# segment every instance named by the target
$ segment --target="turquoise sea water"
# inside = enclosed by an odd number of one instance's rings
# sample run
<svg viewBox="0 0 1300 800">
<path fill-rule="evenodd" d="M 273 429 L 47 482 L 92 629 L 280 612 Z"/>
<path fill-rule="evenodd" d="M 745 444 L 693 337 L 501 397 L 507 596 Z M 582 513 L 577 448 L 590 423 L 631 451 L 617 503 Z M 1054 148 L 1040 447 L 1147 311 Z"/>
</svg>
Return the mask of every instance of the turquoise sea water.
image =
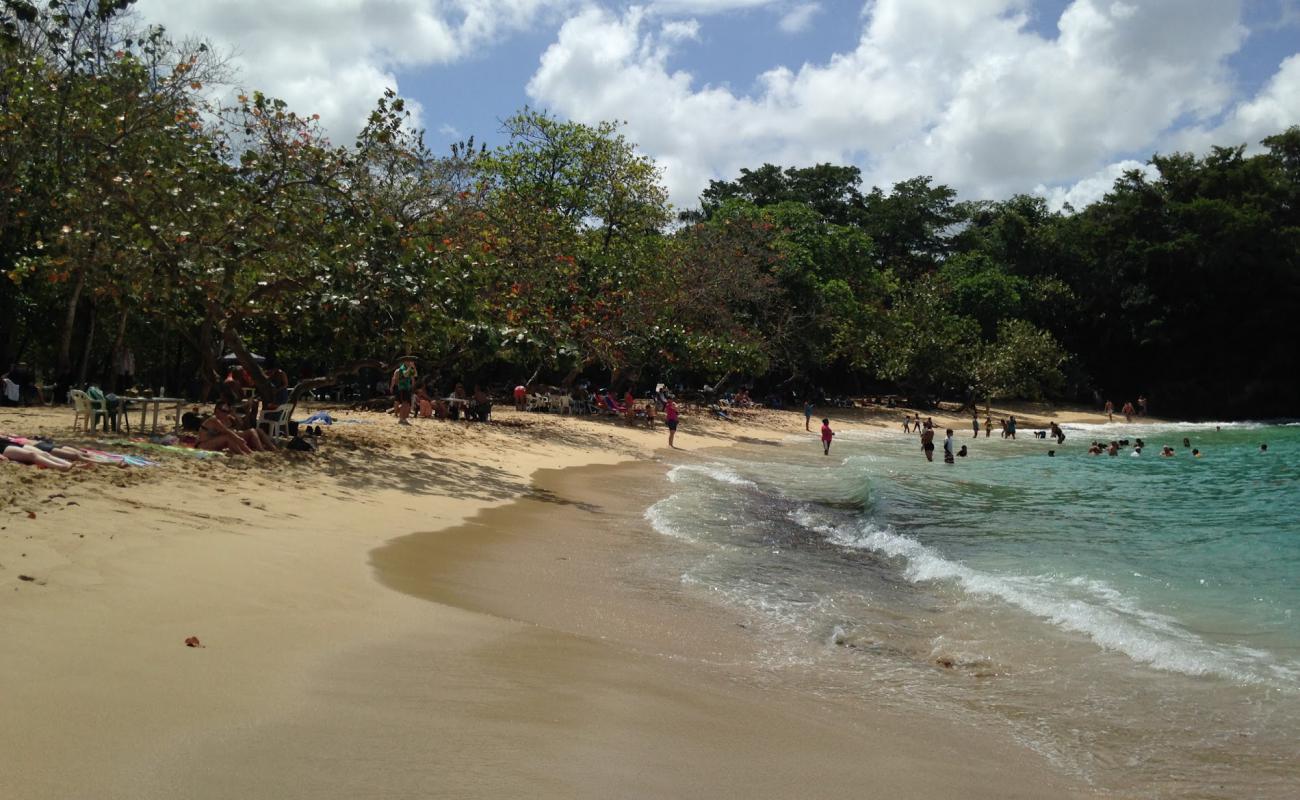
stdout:
<svg viewBox="0 0 1300 800">
<path fill-rule="evenodd" d="M 956 433 L 972 454 L 952 465 L 925 462 L 916 437 L 897 433 L 840 435 L 825 458 L 813 435 L 672 469 L 672 493 L 646 510 L 657 530 L 684 542 L 673 568 L 691 589 L 751 617 L 767 639 L 767 668 L 797 672 L 829 696 L 848 695 L 1001 725 L 1065 769 L 1097 786 L 1150 796 L 1296 796 L 1300 782 L 1300 425 L 1140 425 L 1066 426 L 1067 441 L 971 439 L 969 430 Z M 1090 441 L 1141 438 L 1148 445 L 1141 457 L 1087 455 Z M 1158 457 L 1163 444 L 1175 447 L 1176 457 Z M 1205 454 L 1193 459 L 1182 438 Z"/>
</svg>

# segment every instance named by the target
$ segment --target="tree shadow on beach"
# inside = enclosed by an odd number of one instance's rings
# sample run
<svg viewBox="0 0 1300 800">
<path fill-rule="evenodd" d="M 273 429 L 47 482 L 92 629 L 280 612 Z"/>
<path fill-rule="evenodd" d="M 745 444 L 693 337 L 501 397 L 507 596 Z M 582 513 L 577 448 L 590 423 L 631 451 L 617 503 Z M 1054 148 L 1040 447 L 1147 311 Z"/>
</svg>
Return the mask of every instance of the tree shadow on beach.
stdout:
<svg viewBox="0 0 1300 800">
<path fill-rule="evenodd" d="M 445 496 L 460 499 L 483 501 L 501 500 L 526 493 L 530 487 L 529 481 L 496 467 L 462 459 L 440 457 L 421 451 L 405 454 L 363 445 L 350 448 L 344 447 L 332 448 L 325 458 L 319 459 L 318 469 L 345 489 L 362 492 L 378 489 L 395 489 L 409 494 Z"/>
</svg>

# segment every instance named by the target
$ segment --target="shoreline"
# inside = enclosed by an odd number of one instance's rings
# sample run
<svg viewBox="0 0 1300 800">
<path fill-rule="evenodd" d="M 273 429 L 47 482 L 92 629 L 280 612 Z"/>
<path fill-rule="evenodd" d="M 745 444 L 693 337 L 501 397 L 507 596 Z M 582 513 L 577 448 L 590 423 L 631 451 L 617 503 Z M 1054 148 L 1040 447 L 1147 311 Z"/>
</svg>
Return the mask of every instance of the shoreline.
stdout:
<svg viewBox="0 0 1300 800">
<path fill-rule="evenodd" d="M 605 650 L 596 688 L 613 682 L 637 713 L 610 715 L 600 707 L 586 708 L 582 724 L 599 732 L 595 738 L 634 737 L 648 751 L 664 747 L 665 740 L 689 743 L 674 762 L 674 784 L 639 796 L 810 796 L 808 786 L 819 785 L 827 797 L 856 796 L 865 784 L 885 796 L 961 793 L 973 797 L 1091 796 L 1088 792 L 1008 735 L 928 715 L 920 708 L 905 712 L 819 696 L 814 685 L 803 685 L 755 668 L 764 644 L 739 611 L 702 603 L 666 581 L 649 579 L 630 566 L 651 551 L 668 554 L 677 546 L 642 522 L 639 501 L 657 495 L 645 485 L 656 474 L 655 490 L 666 487 L 661 463 L 628 462 L 610 467 L 574 466 L 535 474 L 536 494 L 483 511 L 459 527 L 401 537 L 371 552 L 377 578 L 388 587 L 431 601 L 523 624 L 554 637 L 554 648 L 563 651 L 562 640 L 576 639 Z M 716 752 L 691 707 L 745 722 L 743 731 L 730 731 L 728 748 Z M 547 680 L 563 680 L 548 652 L 534 653 L 530 667 Z M 583 520 L 617 524 L 618 539 L 584 525 Z M 599 791 L 569 786 L 574 795 L 608 796 L 619 791 L 616 784 Z M 710 783 L 717 769 L 734 775 L 725 783 Z M 636 750 L 618 755 L 636 760 Z"/>
<path fill-rule="evenodd" d="M 391 591 L 378 580 L 367 557 L 416 531 L 470 525 L 476 517 L 521 504 L 537 504 L 551 519 L 591 513 L 534 473 L 556 465 L 618 471 L 616 461 L 653 461 L 665 435 L 587 420 L 540 420 L 506 411 L 502 424 L 482 428 L 426 422 L 413 437 L 380 415 L 356 415 L 373 426 L 335 426 L 317 460 L 268 457 L 187 462 L 150 472 L 105 471 L 73 475 L 22 471 L 0 528 L 0 579 L 15 586 L 0 602 L 0 622 L 11 643 L 0 656 L 0 681 L 26 689 L 0 699 L 8 725 L 0 746 L 13 757 L 0 770 L 0 793 L 30 796 L 352 797 L 382 786 L 388 796 L 451 785 L 460 796 L 625 794 L 642 779 L 635 796 L 681 796 L 711 785 L 721 796 L 743 787 L 754 763 L 782 764 L 747 793 L 786 795 L 862 760 L 862 740 L 889 754 L 844 774 L 844 787 L 816 784 L 830 796 L 853 794 L 856 780 L 879 786 L 885 769 L 899 792 L 985 788 L 988 796 L 1036 796 L 1035 786 L 1069 786 L 1023 749 L 1001 747 L 879 715 L 856 721 L 842 709 L 772 699 L 773 688 L 673 658 L 665 644 L 682 644 L 675 618 L 659 610 L 637 623 L 639 651 L 601 639 L 599 614 L 587 620 L 587 631 L 484 614 Z M 769 413 L 731 426 L 694 416 L 684 425 L 683 452 L 802 435 L 795 413 Z M 712 629 L 685 647 L 689 654 L 753 646 L 738 627 L 724 636 Z M 511 567 L 537 581 L 548 575 L 535 558 Z M 620 608 L 636 617 L 647 599 L 633 591 Z M 634 775 L 605 756 L 645 759 Z M 588 544 L 610 533 L 597 527 L 582 534 Z M 496 562 L 481 555 L 466 562 L 479 570 Z M 191 634 L 202 639 L 202 650 L 182 645 Z M 552 740 L 557 733 L 577 737 L 566 747 Z M 703 769 L 731 757 L 730 770 Z M 784 774 L 801 776 L 780 791 Z M 19 571 L 37 580 L 15 583 Z M 597 476 L 592 485 L 621 483 Z"/>
</svg>

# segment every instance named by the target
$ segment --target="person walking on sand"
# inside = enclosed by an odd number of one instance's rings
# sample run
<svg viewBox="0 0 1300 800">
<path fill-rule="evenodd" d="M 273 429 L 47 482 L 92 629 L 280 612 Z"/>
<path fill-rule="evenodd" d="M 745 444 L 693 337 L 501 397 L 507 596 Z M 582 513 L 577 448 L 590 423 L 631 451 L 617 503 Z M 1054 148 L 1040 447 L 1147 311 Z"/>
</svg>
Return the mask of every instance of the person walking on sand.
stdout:
<svg viewBox="0 0 1300 800">
<path fill-rule="evenodd" d="M 1148 410 L 1148 403 L 1147 398 L 1143 395 L 1139 395 L 1137 402 L 1138 404 L 1138 411 L 1140 416 L 1147 416 Z"/>
<path fill-rule="evenodd" d="M 1104 412 L 1108 418 L 1108 422 L 1113 422 L 1113 416 L 1114 406 L 1112 400 L 1106 400 L 1104 407 Z"/>
<path fill-rule="evenodd" d="M 411 358 L 403 358 L 394 372 L 390 381 L 390 388 L 394 393 L 400 425 L 409 425 L 408 417 L 410 413 L 415 380 L 418 374 Z"/>
<path fill-rule="evenodd" d="M 934 441 L 934 431 L 932 427 L 927 427 L 922 431 L 921 438 L 921 446 L 927 460 L 933 462 Z"/>
<path fill-rule="evenodd" d="M 668 443 L 670 448 L 675 448 L 674 440 L 676 431 L 678 426 L 678 410 L 673 398 L 670 395 L 666 401 L 664 410 L 665 414 L 665 424 L 668 429 L 669 433 Z"/>
<path fill-rule="evenodd" d="M 823 418 L 820 434 L 823 447 L 824 455 L 828 455 L 831 444 L 834 434 L 833 430 L 829 427 L 829 419 Z"/>
<path fill-rule="evenodd" d="M 1134 412 L 1133 403 L 1127 400 L 1121 410 L 1125 417 L 1127 423 L 1131 423 Z"/>
<path fill-rule="evenodd" d="M 946 437 L 944 441 L 944 462 L 947 464 L 954 464 L 954 433 L 953 429 L 946 429 Z"/>
<path fill-rule="evenodd" d="M 805 430 L 810 432 L 810 422 L 815 410 L 815 405 L 811 399 L 806 399 L 804 404 L 805 424 Z"/>
</svg>

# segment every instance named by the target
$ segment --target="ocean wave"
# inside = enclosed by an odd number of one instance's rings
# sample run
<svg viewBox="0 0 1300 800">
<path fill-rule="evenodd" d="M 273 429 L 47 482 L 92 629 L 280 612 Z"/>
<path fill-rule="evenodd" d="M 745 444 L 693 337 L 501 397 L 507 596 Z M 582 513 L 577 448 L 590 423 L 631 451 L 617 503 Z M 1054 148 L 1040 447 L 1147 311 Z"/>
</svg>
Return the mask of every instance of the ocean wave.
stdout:
<svg viewBox="0 0 1300 800">
<path fill-rule="evenodd" d="M 667 474 L 668 480 L 673 483 L 681 482 L 687 475 L 702 475 L 720 483 L 751 488 L 757 488 L 757 484 L 752 481 L 741 476 L 733 470 L 723 465 L 717 464 L 710 464 L 706 465 L 678 465 L 669 470 Z"/>
<path fill-rule="evenodd" d="M 825 536 L 827 540 L 842 547 L 867 550 L 905 560 L 904 577 L 912 583 L 952 582 L 972 596 L 997 598 L 1065 630 L 1082 634 L 1104 649 L 1121 653 L 1134 661 L 1158 669 L 1194 676 L 1216 676 L 1242 683 L 1266 685 L 1294 691 L 1300 688 L 1300 669 L 1295 665 L 1279 663 L 1266 652 L 1242 647 L 1218 647 L 1181 627 L 1173 618 L 1142 609 L 1133 600 L 1104 582 L 1078 577 L 1062 579 L 1058 576 L 1002 576 L 985 573 L 948 559 L 917 540 L 868 523 L 861 526 L 828 525 L 807 509 L 791 513 L 793 521 Z"/>
<path fill-rule="evenodd" d="M 1101 423 L 1071 422 L 1059 423 L 1064 431 L 1091 432 L 1111 432 L 1122 433 L 1128 436 L 1179 431 L 1214 430 L 1220 428 L 1234 430 L 1248 430 L 1269 427 L 1276 424 L 1291 424 L 1256 421 L 1222 422 L 1147 422 L 1139 419 L 1132 422 L 1117 421 Z M 1043 429 L 1025 427 L 1026 430 Z"/>
<path fill-rule="evenodd" d="M 650 505 L 643 513 L 643 516 L 655 531 L 666 536 L 694 543 L 699 543 L 698 537 L 673 524 L 670 520 L 670 506 L 679 498 L 676 494 Z"/>
</svg>

